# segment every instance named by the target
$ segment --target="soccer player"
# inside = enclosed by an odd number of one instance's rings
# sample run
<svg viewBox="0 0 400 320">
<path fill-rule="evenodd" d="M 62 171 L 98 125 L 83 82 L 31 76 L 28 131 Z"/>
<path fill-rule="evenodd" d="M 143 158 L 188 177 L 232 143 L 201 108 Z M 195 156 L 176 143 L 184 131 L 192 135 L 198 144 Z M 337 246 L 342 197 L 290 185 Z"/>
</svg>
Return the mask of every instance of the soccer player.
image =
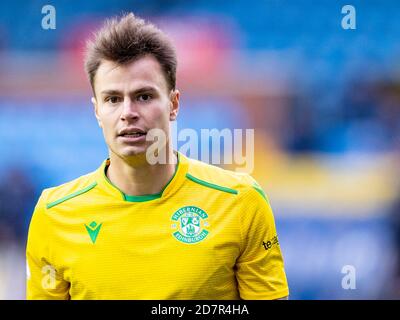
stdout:
<svg viewBox="0 0 400 320">
<path fill-rule="evenodd" d="M 131 14 L 108 20 L 88 45 L 85 65 L 93 91 L 94 112 L 109 150 L 109 156 L 97 170 L 67 183 L 43 191 L 34 210 L 30 226 L 27 245 L 27 299 L 282 299 L 289 295 L 283 260 L 276 232 L 273 214 L 266 195 L 251 176 L 229 171 L 191 159 L 173 150 L 170 135 L 170 122 L 175 120 L 178 114 L 180 93 L 176 88 L 176 52 L 168 37 L 153 25 Z M 148 160 L 148 151 L 154 142 L 146 138 L 152 129 L 163 130 L 167 138 L 163 151 L 166 155 L 167 162 L 152 164 Z"/>
</svg>

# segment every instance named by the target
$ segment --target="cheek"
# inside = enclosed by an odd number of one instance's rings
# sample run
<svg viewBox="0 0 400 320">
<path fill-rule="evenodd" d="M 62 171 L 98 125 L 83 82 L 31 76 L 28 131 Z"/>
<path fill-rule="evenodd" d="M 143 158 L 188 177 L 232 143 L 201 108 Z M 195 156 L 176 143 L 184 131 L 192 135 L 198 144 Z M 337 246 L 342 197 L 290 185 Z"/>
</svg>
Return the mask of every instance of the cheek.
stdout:
<svg viewBox="0 0 400 320">
<path fill-rule="evenodd" d="M 113 114 L 111 113 L 106 114 L 102 113 L 101 115 L 100 113 L 100 118 L 102 126 L 103 133 L 106 139 L 112 139 L 115 134 L 115 130 L 116 128 Z"/>
<path fill-rule="evenodd" d="M 164 102 L 153 106 L 153 107 L 148 109 L 149 111 L 149 115 L 148 113 L 149 118 L 151 118 L 154 123 L 159 123 L 158 128 L 160 125 L 161 127 L 164 122 L 168 122 L 169 120 L 169 104 L 168 102 Z"/>
</svg>

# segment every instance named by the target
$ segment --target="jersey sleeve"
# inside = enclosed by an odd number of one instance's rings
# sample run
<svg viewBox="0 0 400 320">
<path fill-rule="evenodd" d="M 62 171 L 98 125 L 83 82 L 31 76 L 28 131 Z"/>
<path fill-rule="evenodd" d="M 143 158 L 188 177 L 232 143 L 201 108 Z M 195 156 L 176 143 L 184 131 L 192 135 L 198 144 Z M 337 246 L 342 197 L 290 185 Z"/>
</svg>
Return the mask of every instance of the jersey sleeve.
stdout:
<svg viewBox="0 0 400 320">
<path fill-rule="evenodd" d="M 286 276 L 284 268 L 284 262 L 278 239 L 273 213 L 267 197 L 259 185 L 250 176 L 251 182 L 251 186 L 244 192 L 241 200 L 242 208 L 240 216 L 242 240 L 241 253 L 236 262 L 236 276 L 241 299 L 247 300 L 276 299 L 283 298 L 289 295 L 289 290 Z"/>
<path fill-rule="evenodd" d="M 27 274 L 26 291 L 26 298 L 29 300 L 65 300 L 69 299 L 69 283 L 64 280 L 57 271 L 56 267 L 52 264 L 50 247 L 52 240 L 50 232 L 49 223 L 46 216 L 46 205 L 44 199 L 43 192 L 36 206 L 30 223 L 26 251 L 26 270 Z"/>
</svg>

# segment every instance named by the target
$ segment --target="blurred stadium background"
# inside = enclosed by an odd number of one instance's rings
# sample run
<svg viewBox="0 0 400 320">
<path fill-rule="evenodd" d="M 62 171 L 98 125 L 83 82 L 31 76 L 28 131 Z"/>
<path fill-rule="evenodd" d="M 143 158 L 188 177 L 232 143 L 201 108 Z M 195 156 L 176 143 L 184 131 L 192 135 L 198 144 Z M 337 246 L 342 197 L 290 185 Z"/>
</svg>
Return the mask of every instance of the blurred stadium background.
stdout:
<svg viewBox="0 0 400 320">
<path fill-rule="evenodd" d="M 107 155 L 101 132 L 96 123 L 90 102 L 91 92 L 83 71 L 82 54 L 85 40 L 104 18 L 126 11 L 131 11 L 159 25 L 175 40 L 179 57 L 178 85 L 182 94 L 179 128 L 255 128 L 255 168 L 253 174 L 269 195 L 274 212 L 285 261 L 292 299 L 398 299 L 400 295 L 400 268 L 398 257 L 400 242 L 400 187 L 399 183 L 400 119 L 400 6 L 397 0 L 374 1 L 291 0 L 247 1 L 157 0 L 135 1 L 27 1 L 1 1 L 0 8 L 0 152 L 2 162 L 0 173 L 0 299 L 25 299 L 25 247 L 28 225 L 34 205 L 42 189 L 60 184 L 97 168 Z M 357 30 L 343 30 L 341 8 L 348 3 L 356 8 Z M 41 29 L 42 6 L 52 4 L 56 10 L 56 30 Z M 345 264 L 356 268 L 356 290 L 344 290 L 341 284 Z"/>
</svg>

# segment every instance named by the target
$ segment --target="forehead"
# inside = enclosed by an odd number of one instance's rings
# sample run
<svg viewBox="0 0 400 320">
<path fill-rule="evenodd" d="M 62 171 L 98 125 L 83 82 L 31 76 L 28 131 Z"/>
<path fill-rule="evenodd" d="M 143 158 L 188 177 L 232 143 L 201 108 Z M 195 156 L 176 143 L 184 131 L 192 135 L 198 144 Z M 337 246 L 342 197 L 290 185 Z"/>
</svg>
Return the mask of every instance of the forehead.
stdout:
<svg viewBox="0 0 400 320">
<path fill-rule="evenodd" d="M 158 61 L 153 56 L 146 56 L 125 64 L 118 64 L 112 61 L 106 60 L 102 61 L 97 71 L 94 83 L 96 92 L 100 92 L 104 90 L 111 90 L 132 91 L 147 86 L 152 86 L 159 90 L 167 90 L 167 85 L 162 68 Z"/>
</svg>

